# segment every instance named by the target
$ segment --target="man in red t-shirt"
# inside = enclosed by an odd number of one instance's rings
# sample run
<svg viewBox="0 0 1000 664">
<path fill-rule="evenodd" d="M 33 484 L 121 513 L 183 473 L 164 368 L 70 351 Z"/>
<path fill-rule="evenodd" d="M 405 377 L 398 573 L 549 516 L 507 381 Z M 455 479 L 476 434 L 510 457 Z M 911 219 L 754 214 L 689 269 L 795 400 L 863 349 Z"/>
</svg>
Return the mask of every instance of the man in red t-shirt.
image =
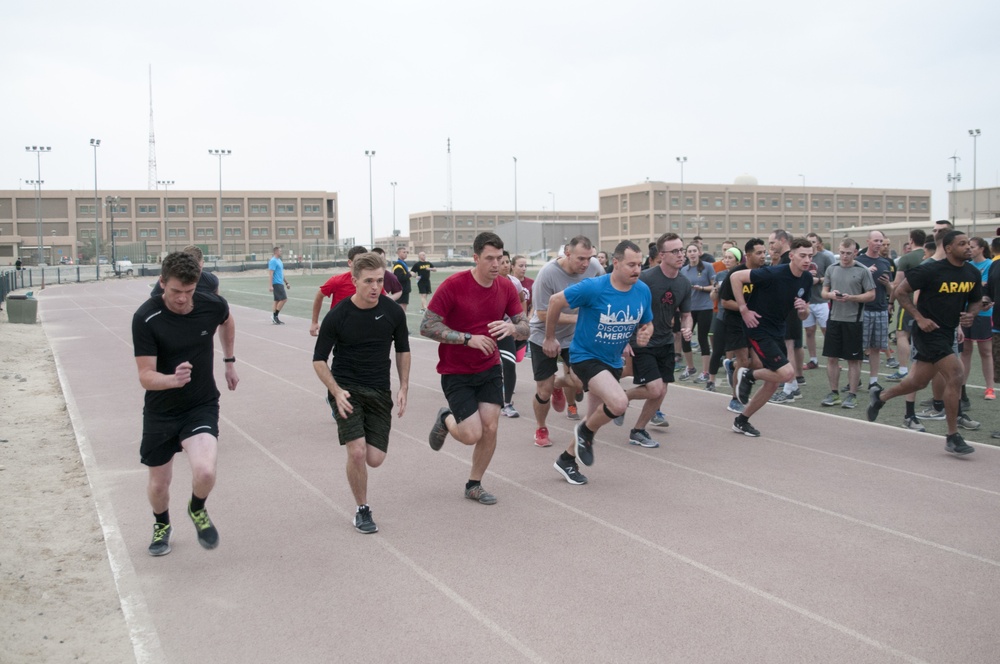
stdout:
<svg viewBox="0 0 1000 664">
<path fill-rule="evenodd" d="M 511 336 L 522 340 L 528 338 L 528 323 L 515 288 L 508 278 L 498 279 L 500 260 L 503 254 L 503 240 L 493 232 L 483 232 L 474 239 L 474 268 L 449 276 L 440 286 L 428 306 L 420 327 L 420 334 L 440 343 L 437 369 L 448 405 L 439 410 L 429 437 L 430 446 L 435 451 L 440 449 L 449 433 L 460 442 L 474 447 L 470 477 L 465 489 L 466 498 L 488 505 L 496 504 L 496 498 L 482 487 L 481 481 L 495 450 L 499 417 L 503 399 L 501 364 L 497 341 Z"/>
</svg>

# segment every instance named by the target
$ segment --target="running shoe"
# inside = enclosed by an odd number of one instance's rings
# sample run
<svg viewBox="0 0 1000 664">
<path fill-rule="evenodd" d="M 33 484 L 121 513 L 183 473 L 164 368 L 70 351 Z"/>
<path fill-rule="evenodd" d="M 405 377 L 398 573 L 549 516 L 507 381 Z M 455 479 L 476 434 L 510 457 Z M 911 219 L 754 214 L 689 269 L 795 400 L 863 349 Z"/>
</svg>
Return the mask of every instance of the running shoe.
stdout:
<svg viewBox="0 0 1000 664">
<path fill-rule="evenodd" d="M 819 368 L 819 364 L 815 361 L 811 360 L 803 365 L 803 370 L 814 370 Z"/>
<path fill-rule="evenodd" d="M 519 414 L 512 404 L 507 404 L 502 407 L 501 414 L 509 418 L 518 418 Z"/>
<path fill-rule="evenodd" d="M 996 398 L 994 388 L 988 388 L 985 390 L 984 399 L 987 400 L 995 400 Z"/>
<path fill-rule="evenodd" d="M 575 463 L 564 465 L 558 460 L 554 464 L 554 468 L 561 474 L 568 483 L 575 485 L 582 485 L 587 483 L 587 478 L 579 472 L 578 465 Z"/>
<path fill-rule="evenodd" d="M 652 440 L 645 429 L 633 429 L 630 431 L 629 442 L 630 444 L 648 448 L 657 448 L 660 444 L 656 441 Z"/>
<path fill-rule="evenodd" d="M 429 435 L 429 443 L 432 450 L 437 451 L 441 449 L 448 433 L 448 430 L 445 421 L 446 416 L 451 413 L 450 409 L 446 407 L 441 407 L 438 412 Z"/>
<path fill-rule="evenodd" d="M 995 431 L 991 432 L 991 438 L 996 439 L 1000 439 L 1000 431 Z"/>
<path fill-rule="evenodd" d="M 370 508 L 367 504 L 358 508 L 354 518 L 354 526 L 357 531 L 366 534 L 376 533 L 379 529 L 373 520 Z"/>
<path fill-rule="evenodd" d="M 733 431 L 737 432 L 749 437 L 759 437 L 761 432 L 751 425 L 748 419 L 742 422 L 740 421 L 741 417 L 734 418 Z"/>
<path fill-rule="evenodd" d="M 867 419 L 872 422 L 876 420 L 878 413 L 884 404 L 879 397 L 883 389 L 877 383 L 872 385 L 869 391 L 869 405 L 867 409 Z"/>
<path fill-rule="evenodd" d="M 710 380 L 706 384 L 704 390 L 710 392 L 714 392 L 716 391 L 715 382 Z"/>
<path fill-rule="evenodd" d="M 623 414 L 616 417 L 612 419 L 612 422 L 617 426 L 623 426 L 624 420 L 624 412 Z"/>
<path fill-rule="evenodd" d="M 557 412 L 564 412 L 566 405 L 566 400 L 562 388 L 555 388 L 551 396 L 551 400 L 552 408 Z"/>
<path fill-rule="evenodd" d="M 168 554 L 171 550 L 169 541 L 172 529 L 170 524 L 154 523 L 154 532 L 152 540 L 148 548 L 148 552 L 150 556 L 162 556 Z"/>
<path fill-rule="evenodd" d="M 492 494 L 487 491 L 479 484 L 465 490 L 465 497 L 468 499 L 473 500 L 485 505 L 492 505 L 497 502 L 497 498 Z"/>
<path fill-rule="evenodd" d="M 698 371 L 693 367 L 685 368 L 685 369 L 679 378 L 680 381 L 686 381 L 696 376 Z"/>
<path fill-rule="evenodd" d="M 839 405 L 842 403 L 839 393 L 831 391 L 823 400 L 820 405 L 826 407 L 831 407 Z"/>
<path fill-rule="evenodd" d="M 886 360 L 886 367 L 895 369 L 899 367 L 899 362 L 896 358 L 891 357 Z"/>
<path fill-rule="evenodd" d="M 669 426 L 669 424 L 665 417 L 664 413 L 658 410 L 651 419 L 650 422 L 653 426 L 664 427 L 664 428 Z"/>
<path fill-rule="evenodd" d="M 915 416 L 905 416 L 903 420 L 903 428 L 919 432 L 925 432 L 926 428 L 922 425 L 919 419 Z"/>
<path fill-rule="evenodd" d="M 928 398 L 918 403 L 922 407 L 928 408 L 933 406 L 933 398 Z"/>
<path fill-rule="evenodd" d="M 748 368 L 743 367 L 738 370 L 737 375 L 737 385 L 736 387 L 737 397 L 741 404 L 746 405 L 749 401 L 752 388 L 755 381 L 752 374 Z"/>
<path fill-rule="evenodd" d="M 966 455 L 974 452 L 974 448 L 968 445 L 964 440 L 960 433 L 955 433 L 947 436 L 946 439 L 946 450 L 951 453 L 958 455 Z"/>
<path fill-rule="evenodd" d="M 727 377 L 727 380 L 731 388 L 735 388 L 735 381 L 734 376 L 736 368 L 735 360 L 729 358 L 723 359 L 723 365 L 725 369 Z"/>
<path fill-rule="evenodd" d="M 580 418 L 576 404 L 567 404 L 567 418 L 571 420 L 579 420 Z"/>
<path fill-rule="evenodd" d="M 278 325 L 284 325 L 285 323 L 279 319 L 277 314 L 273 314 L 272 316 L 272 320 L 273 324 Z"/>
<path fill-rule="evenodd" d="M 795 400 L 791 395 L 786 393 L 782 391 L 779 391 L 772 395 L 768 402 L 774 404 L 786 404 L 791 403 Z"/>
<path fill-rule="evenodd" d="M 806 380 L 804 376 L 796 376 L 796 381 L 798 385 L 802 386 L 806 384 Z"/>
<path fill-rule="evenodd" d="M 705 383 L 709 382 L 709 376 L 707 372 L 702 372 L 695 378 L 693 382 L 698 384 Z"/>
<path fill-rule="evenodd" d="M 593 440 L 588 441 L 581 435 L 580 430 L 582 423 L 578 423 L 574 428 L 575 446 L 576 458 L 585 465 L 589 466 L 593 464 L 594 460 L 593 449 Z"/>
<path fill-rule="evenodd" d="M 844 398 L 841 407 L 845 409 L 852 409 L 856 408 L 857 404 L 857 398 L 855 394 L 848 393 Z"/>
<path fill-rule="evenodd" d="M 189 501 L 188 512 L 189 516 L 195 524 L 199 543 L 204 549 L 213 549 L 219 544 L 219 535 L 217 530 L 214 526 L 205 508 L 192 512 L 190 503 Z"/>
<path fill-rule="evenodd" d="M 933 420 L 937 421 L 946 419 L 946 415 L 944 410 L 936 410 L 931 406 L 917 413 L 917 417 L 923 420 Z"/>
<path fill-rule="evenodd" d="M 873 383 L 869 383 L 868 388 L 869 391 L 877 387 L 879 391 L 883 390 L 884 389 L 877 381 Z"/>
<path fill-rule="evenodd" d="M 957 425 L 962 428 L 968 430 L 978 430 L 982 426 L 980 422 L 971 419 L 964 411 L 957 416 Z"/>
<path fill-rule="evenodd" d="M 971 410 L 971 401 L 967 398 L 960 398 L 960 406 L 962 411 L 966 411 Z"/>
<path fill-rule="evenodd" d="M 738 414 L 742 414 L 744 410 L 744 405 L 740 403 L 738 399 L 732 398 L 727 408 L 728 411 Z"/>
<path fill-rule="evenodd" d="M 907 373 L 902 373 L 897 370 L 897 371 L 885 377 L 886 380 L 890 382 L 899 382 L 906 377 Z"/>
<path fill-rule="evenodd" d="M 551 446 L 548 430 L 546 427 L 541 427 L 535 430 L 534 441 L 535 446 L 542 447 L 542 448 Z"/>
<path fill-rule="evenodd" d="M 788 396 L 794 401 L 801 400 L 803 396 L 800 389 L 797 388 L 791 392 Z"/>
</svg>

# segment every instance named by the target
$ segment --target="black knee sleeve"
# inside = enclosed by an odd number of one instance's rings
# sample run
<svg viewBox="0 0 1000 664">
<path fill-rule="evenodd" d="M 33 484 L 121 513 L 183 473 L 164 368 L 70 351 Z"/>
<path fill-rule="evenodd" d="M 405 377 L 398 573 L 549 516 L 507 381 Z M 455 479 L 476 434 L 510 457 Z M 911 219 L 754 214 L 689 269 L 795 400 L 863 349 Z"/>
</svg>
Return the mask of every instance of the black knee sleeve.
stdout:
<svg viewBox="0 0 1000 664">
<path fill-rule="evenodd" d="M 606 405 L 603 405 L 603 412 L 612 420 L 618 417 L 620 416 L 611 412 Z"/>
<path fill-rule="evenodd" d="M 536 392 L 535 397 L 535 399 L 539 404 L 544 405 L 548 404 L 550 400 L 551 399 L 542 400 L 538 394 Z"/>
</svg>

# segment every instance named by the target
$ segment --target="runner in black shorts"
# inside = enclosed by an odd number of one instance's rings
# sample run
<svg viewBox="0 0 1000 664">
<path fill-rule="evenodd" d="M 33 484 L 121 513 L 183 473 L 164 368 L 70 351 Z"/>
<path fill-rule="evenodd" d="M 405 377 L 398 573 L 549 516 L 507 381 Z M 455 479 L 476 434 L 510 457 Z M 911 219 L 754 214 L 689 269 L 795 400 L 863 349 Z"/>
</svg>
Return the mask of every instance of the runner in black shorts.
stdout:
<svg viewBox="0 0 1000 664">
<path fill-rule="evenodd" d="M 230 390 L 235 390 L 239 381 L 235 368 L 235 324 L 227 302 L 218 295 L 195 290 L 201 271 L 199 262 L 190 254 L 175 252 L 163 259 L 160 281 L 162 295 L 148 298 L 136 311 L 132 321 L 133 345 L 140 383 L 146 391 L 143 412 L 143 434 L 140 452 L 142 463 L 148 467 L 148 496 L 155 518 L 153 539 L 148 549 L 149 555 L 160 556 L 170 552 L 169 494 L 173 456 L 182 450 L 187 453 L 192 472 L 192 493 L 187 512 L 196 526 L 199 543 L 206 549 L 216 548 L 219 541 L 218 531 L 207 514 L 205 503 L 216 481 L 219 393 L 214 378 L 214 336 L 217 329 L 223 351 L 226 383 Z"/>
<path fill-rule="evenodd" d="M 725 350 L 733 353 L 733 359 L 723 361 L 732 394 L 727 410 L 739 414 L 743 412 L 745 406 L 738 400 L 735 388 L 735 373 L 742 367 L 751 368 L 750 357 L 747 350 L 746 329 L 733 292 L 732 274 L 748 269 L 763 267 L 766 261 L 766 248 L 764 240 L 757 238 L 752 238 L 745 244 L 743 256 L 744 262 L 733 268 L 719 289 L 719 308 L 725 310 L 724 317 L 726 345 Z M 752 299 L 753 283 L 743 284 L 744 301 L 749 303 Z"/>
<path fill-rule="evenodd" d="M 960 231 L 950 230 L 942 237 L 945 259 L 926 263 L 906 272 L 905 278 L 895 294 L 896 299 L 915 318 L 911 340 L 916 352 L 916 361 L 906 378 L 889 389 L 874 388 L 870 392 L 870 403 L 867 413 L 869 421 L 874 421 L 885 402 L 893 397 L 919 391 L 938 373 L 947 381 L 943 396 L 947 423 L 946 450 L 960 456 L 974 451 L 958 432 L 959 398 L 964 372 L 960 359 L 954 352 L 953 344 L 956 326 L 970 326 L 982 306 L 981 272 L 967 262 L 972 254 L 968 237 Z M 911 294 L 917 290 L 921 292 L 916 306 Z"/>
<path fill-rule="evenodd" d="M 749 418 L 767 402 L 780 384 L 794 379 L 795 371 L 785 356 L 783 325 L 793 307 L 802 319 L 808 316 L 808 297 L 812 287 L 813 277 L 808 271 L 813 252 L 812 244 L 808 239 L 799 238 L 792 241 L 789 252 L 790 263 L 735 272 L 730 278 L 733 288 L 734 297 L 746 327 L 749 346 L 763 367 L 752 370 L 741 367 L 737 374 L 737 397 L 746 408 L 734 421 L 733 430 L 755 438 L 761 434 L 749 422 Z M 753 296 L 748 307 L 743 288 L 747 284 L 753 284 Z M 750 399 L 752 384 L 757 380 L 764 380 L 764 386 Z"/>
<path fill-rule="evenodd" d="M 402 417 L 406 410 L 410 356 L 406 316 L 400 306 L 383 294 L 385 267 L 382 257 L 373 253 L 363 253 L 354 257 L 351 272 L 356 294 L 343 300 L 327 313 L 320 328 L 314 350 L 313 367 L 328 391 L 327 400 L 337 425 L 340 445 L 347 447 L 346 475 L 357 506 L 354 521 L 355 530 L 366 534 L 378 532 L 367 500 L 368 467 L 379 467 L 385 459 L 388 446 L 393 404 L 390 383 L 390 347 L 394 346 L 399 385 L 397 417 Z M 326 363 L 335 349 L 334 358 L 330 367 Z"/>
</svg>

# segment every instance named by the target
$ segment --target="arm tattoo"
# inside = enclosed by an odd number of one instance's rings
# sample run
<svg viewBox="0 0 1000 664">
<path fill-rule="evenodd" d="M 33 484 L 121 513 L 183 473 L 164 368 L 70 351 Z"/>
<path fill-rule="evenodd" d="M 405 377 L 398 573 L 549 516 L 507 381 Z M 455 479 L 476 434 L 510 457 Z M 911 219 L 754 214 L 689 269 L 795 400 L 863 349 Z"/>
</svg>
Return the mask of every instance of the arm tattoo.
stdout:
<svg viewBox="0 0 1000 664">
<path fill-rule="evenodd" d="M 423 336 L 441 343 L 464 343 L 464 334 L 452 330 L 445 325 L 441 316 L 428 310 L 421 322 L 420 329 L 420 334 Z"/>
<path fill-rule="evenodd" d="M 518 340 L 524 340 L 528 339 L 530 331 L 528 321 L 524 314 L 519 314 L 511 318 L 511 322 L 515 325 L 515 332 L 514 337 Z"/>
</svg>

